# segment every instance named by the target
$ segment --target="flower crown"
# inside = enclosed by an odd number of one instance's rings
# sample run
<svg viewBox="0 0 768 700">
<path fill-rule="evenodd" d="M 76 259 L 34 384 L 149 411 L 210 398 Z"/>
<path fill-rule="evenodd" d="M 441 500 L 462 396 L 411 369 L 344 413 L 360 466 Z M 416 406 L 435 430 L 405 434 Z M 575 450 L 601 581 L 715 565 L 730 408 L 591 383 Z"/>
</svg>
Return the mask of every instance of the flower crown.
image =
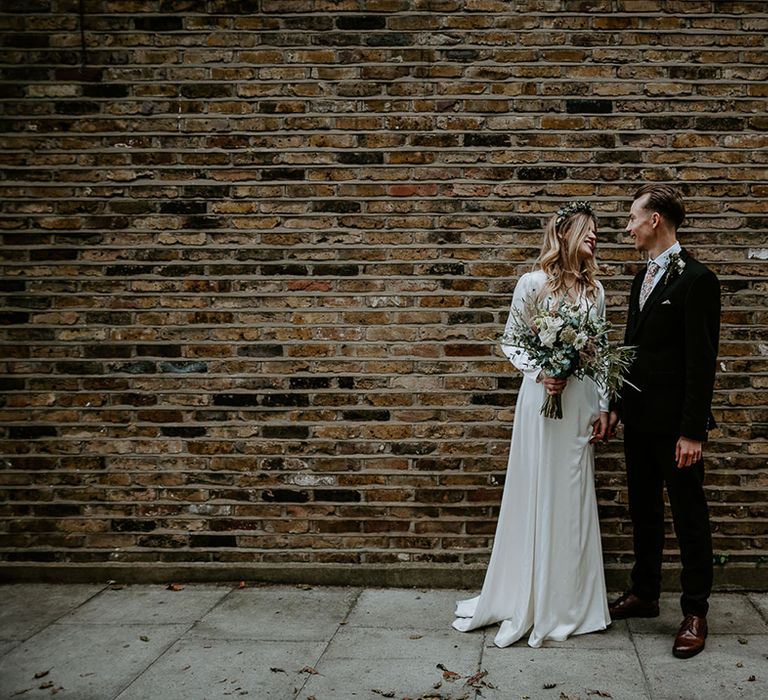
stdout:
<svg viewBox="0 0 768 700">
<path fill-rule="evenodd" d="M 566 220 L 578 212 L 584 212 L 590 214 L 594 214 L 591 205 L 585 201 L 573 201 L 558 209 L 556 213 L 555 226 L 557 228 Z"/>
</svg>

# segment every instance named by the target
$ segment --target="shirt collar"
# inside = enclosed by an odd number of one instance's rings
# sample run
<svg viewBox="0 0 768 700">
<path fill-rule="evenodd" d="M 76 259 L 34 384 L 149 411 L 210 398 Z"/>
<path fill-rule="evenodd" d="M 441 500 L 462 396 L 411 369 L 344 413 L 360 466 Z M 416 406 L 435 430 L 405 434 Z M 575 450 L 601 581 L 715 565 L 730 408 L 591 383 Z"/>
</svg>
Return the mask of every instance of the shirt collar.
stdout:
<svg viewBox="0 0 768 700">
<path fill-rule="evenodd" d="M 668 265 L 670 255 L 677 253 L 678 255 L 682 249 L 678 240 L 673 245 L 664 251 L 654 259 L 651 261 L 656 263 L 661 269 L 666 269 Z"/>
</svg>

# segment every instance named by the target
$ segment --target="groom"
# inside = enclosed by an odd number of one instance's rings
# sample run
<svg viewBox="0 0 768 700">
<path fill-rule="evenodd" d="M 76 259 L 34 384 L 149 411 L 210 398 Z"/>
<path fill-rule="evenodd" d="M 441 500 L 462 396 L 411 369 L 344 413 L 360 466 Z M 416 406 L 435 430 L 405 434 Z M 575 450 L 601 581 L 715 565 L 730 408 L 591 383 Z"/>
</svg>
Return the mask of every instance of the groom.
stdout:
<svg viewBox="0 0 768 700">
<path fill-rule="evenodd" d="M 714 383 L 719 332 L 720 294 L 717 276 L 681 248 L 676 234 L 686 215 L 679 192 L 665 184 L 647 184 L 635 193 L 626 230 L 634 239 L 635 248 L 648 258 L 648 266 L 638 273 L 631 287 L 625 344 L 636 346 L 637 352 L 621 396 L 611 413 L 608 434 L 612 434 L 619 419 L 624 423 L 624 441 L 630 514 L 632 522 L 635 560 L 628 592 L 608 606 L 612 619 L 658 616 L 664 531 L 663 489 L 665 484 L 682 561 L 681 605 L 684 618 L 673 644 L 673 654 L 680 659 L 694 656 L 704 648 L 707 629 L 708 598 L 711 591 L 713 558 L 708 510 L 703 488 L 702 445 L 714 423 L 710 410 Z"/>
</svg>

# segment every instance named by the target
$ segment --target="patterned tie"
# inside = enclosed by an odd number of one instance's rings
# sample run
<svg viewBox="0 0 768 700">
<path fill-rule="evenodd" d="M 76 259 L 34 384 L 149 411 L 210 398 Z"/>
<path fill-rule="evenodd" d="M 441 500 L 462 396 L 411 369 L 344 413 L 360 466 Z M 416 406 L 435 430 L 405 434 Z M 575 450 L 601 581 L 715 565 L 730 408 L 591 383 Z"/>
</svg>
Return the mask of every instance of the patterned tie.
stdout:
<svg viewBox="0 0 768 700">
<path fill-rule="evenodd" d="M 639 307 L 641 311 L 653 288 L 653 282 L 657 273 L 660 269 L 660 267 L 656 262 L 651 261 L 648 266 L 641 288 L 639 298 Z"/>
</svg>

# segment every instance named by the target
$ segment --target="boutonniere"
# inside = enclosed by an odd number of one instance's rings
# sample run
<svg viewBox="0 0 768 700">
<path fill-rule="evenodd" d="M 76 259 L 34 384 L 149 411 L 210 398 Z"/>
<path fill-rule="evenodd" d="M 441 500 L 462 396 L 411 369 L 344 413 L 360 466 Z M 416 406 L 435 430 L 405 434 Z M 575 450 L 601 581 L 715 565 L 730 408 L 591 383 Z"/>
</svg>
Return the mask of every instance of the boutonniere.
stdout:
<svg viewBox="0 0 768 700">
<path fill-rule="evenodd" d="M 676 278 L 683 272 L 686 264 L 678 252 L 675 252 L 670 255 L 668 259 L 667 268 L 663 281 L 664 285 Z"/>
</svg>

